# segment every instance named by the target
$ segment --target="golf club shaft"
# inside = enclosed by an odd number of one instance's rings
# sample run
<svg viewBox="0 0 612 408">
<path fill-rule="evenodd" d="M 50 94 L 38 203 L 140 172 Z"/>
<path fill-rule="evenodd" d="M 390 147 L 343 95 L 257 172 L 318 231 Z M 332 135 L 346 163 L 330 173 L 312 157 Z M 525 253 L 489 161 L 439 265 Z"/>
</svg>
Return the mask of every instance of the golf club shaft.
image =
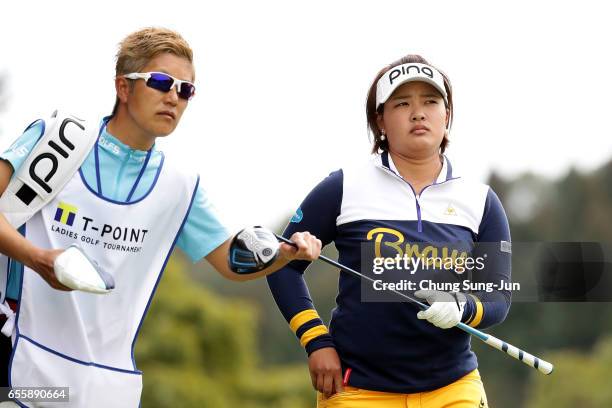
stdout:
<svg viewBox="0 0 612 408">
<path fill-rule="evenodd" d="M 488 345 L 507 354 L 546 375 L 550 374 L 554 368 L 552 364 L 520 349 L 495 337 L 460 322 L 454 326 L 478 338 Z M 344 271 L 371 282 L 375 282 L 375 280 L 335 261 L 320 254 L 319 259 Z M 426 310 L 429 306 L 403 293 L 396 290 L 390 290 L 413 303 L 422 310 Z M 295 246 L 293 242 L 275 233 L 275 235 L 279 241 Z"/>
</svg>

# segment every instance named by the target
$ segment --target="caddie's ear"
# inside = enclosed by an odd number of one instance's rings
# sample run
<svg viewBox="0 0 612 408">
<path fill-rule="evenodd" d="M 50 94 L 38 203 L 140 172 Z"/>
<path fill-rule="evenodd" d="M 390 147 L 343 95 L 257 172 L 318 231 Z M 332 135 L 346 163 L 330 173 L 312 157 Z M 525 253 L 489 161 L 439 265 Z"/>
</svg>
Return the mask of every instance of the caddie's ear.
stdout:
<svg viewBox="0 0 612 408">
<path fill-rule="evenodd" d="M 127 103 L 128 96 L 131 90 L 130 81 L 126 78 L 120 76 L 115 78 L 115 83 L 117 98 L 123 103 Z"/>
</svg>

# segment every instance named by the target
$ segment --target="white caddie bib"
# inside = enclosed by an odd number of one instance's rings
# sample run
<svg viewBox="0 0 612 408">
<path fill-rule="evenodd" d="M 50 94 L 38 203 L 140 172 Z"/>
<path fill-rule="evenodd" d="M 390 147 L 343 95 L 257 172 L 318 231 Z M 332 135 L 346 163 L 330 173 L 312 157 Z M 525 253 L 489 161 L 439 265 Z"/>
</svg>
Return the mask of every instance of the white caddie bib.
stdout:
<svg viewBox="0 0 612 408">
<path fill-rule="evenodd" d="M 129 204 L 120 203 L 100 197 L 86 186 L 78 171 L 70 180 L 63 190 L 48 204 L 26 223 L 26 238 L 38 246 L 48 248 L 64 248 L 77 242 L 89 256 L 114 277 L 116 287 L 112 293 L 102 296 L 79 291 L 65 292 L 54 290 L 35 272 L 26 267 L 22 279 L 20 303 L 16 324 L 16 337 L 10 369 L 10 382 L 12 387 L 69 387 L 69 403 L 41 403 L 25 406 L 48 407 L 139 407 L 142 384 L 141 372 L 137 370 L 133 355 L 134 344 L 141 324 L 169 256 L 188 213 L 198 184 L 198 177 L 180 172 L 166 160 L 161 163 L 157 181 L 149 194 L 139 201 Z"/>
<path fill-rule="evenodd" d="M 22 225 L 49 202 L 66 184 L 76 172 L 97 140 L 99 131 L 97 124 L 80 118 L 55 111 L 51 117 L 44 121 L 44 133 L 28 157 L 11 180 L 5 191 L 0 198 L 0 211 L 14 228 L 18 228 Z M 8 258 L 0 253 L 0 305 L 4 302 L 10 264 Z"/>
</svg>

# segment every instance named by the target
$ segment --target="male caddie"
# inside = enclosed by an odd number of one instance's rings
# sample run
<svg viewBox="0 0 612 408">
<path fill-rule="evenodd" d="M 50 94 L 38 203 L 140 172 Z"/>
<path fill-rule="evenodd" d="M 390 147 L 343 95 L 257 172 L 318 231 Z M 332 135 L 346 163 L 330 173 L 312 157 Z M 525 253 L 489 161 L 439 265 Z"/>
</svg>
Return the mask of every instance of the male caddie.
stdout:
<svg viewBox="0 0 612 408">
<path fill-rule="evenodd" d="M 0 193 L 8 204 L 0 214 L 0 253 L 4 254 L 0 287 L 3 333 L 13 338 L 5 349 L 2 370 L 10 387 L 69 387 L 69 402 L 38 402 L 23 398 L 15 398 L 20 406 L 87 407 L 138 407 L 142 388 L 141 372 L 136 368 L 133 351 L 138 332 L 172 249 L 178 244 L 195 262 L 205 257 L 223 276 L 233 280 L 244 280 L 266 275 L 294 259 L 315 260 L 320 252 L 321 242 L 309 233 L 298 233 L 292 237 L 298 248 L 281 243 L 279 258 L 258 272 L 247 275 L 236 273 L 227 260 L 232 243 L 228 232 L 218 219 L 205 191 L 199 185 L 199 177 L 183 170 L 156 148 L 155 139 L 173 132 L 195 91 L 191 48 L 180 35 L 167 29 L 147 28 L 129 35 L 121 42 L 117 58 L 115 83 L 117 100 L 111 116 L 92 122 L 58 113 L 50 120 L 34 122 L 0 158 Z M 57 261 L 68 247 L 76 243 L 75 260 L 110 275 L 107 295 L 69 289 L 57 279 Z M 74 159 L 80 149 L 84 151 L 81 161 Z M 247 244 L 258 238 L 253 234 Z"/>
</svg>

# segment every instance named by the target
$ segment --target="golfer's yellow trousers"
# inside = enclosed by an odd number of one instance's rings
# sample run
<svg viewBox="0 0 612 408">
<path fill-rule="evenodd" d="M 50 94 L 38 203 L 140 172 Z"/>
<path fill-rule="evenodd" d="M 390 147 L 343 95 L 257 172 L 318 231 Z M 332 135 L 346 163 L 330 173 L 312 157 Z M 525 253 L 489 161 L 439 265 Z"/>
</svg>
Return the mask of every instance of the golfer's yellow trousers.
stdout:
<svg viewBox="0 0 612 408">
<path fill-rule="evenodd" d="M 335 394 L 328 398 L 319 393 L 317 401 L 317 408 L 488 408 L 486 394 L 478 370 L 474 370 L 458 380 L 448 385 L 432 391 L 407 394 L 392 393 L 373 391 L 346 386 L 343 392 Z"/>
</svg>

